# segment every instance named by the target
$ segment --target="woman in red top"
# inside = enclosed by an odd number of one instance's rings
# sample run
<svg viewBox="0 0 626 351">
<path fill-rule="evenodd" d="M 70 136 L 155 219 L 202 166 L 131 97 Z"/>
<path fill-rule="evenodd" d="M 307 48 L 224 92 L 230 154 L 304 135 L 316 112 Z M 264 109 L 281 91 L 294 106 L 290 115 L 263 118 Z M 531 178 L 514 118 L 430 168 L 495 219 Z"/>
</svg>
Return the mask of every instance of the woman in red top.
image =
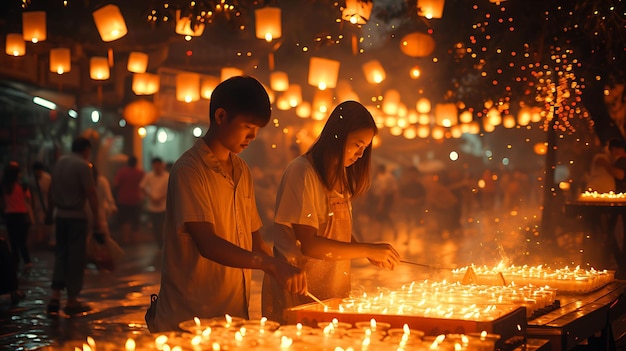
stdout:
<svg viewBox="0 0 626 351">
<path fill-rule="evenodd" d="M 4 169 L 1 188 L 4 206 L 4 210 L 6 230 L 10 241 L 15 263 L 15 267 L 19 267 L 20 255 L 26 269 L 32 266 L 30 255 L 27 246 L 27 240 L 30 224 L 29 208 L 30 194 L 27 187 L 23 187 L 19 182 L 21 171 L 18 162 L 11 161 Z"/>
</svg>

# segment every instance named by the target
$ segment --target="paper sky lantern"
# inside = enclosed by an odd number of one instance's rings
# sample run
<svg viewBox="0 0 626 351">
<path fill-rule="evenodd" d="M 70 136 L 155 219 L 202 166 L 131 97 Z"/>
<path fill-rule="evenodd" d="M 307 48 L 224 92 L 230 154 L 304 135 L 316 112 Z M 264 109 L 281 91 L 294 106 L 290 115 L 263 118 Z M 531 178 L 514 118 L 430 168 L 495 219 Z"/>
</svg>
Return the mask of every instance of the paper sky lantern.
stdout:
<svg viewBox="0 0 626 351">
<path fill-rule="evenodd" d="M 502 121 L 502 125 L 506 128 L 511 129 L 509 128 L 513 128 L 516 126 L 516 122 L 515 117 L 509 114 L 505 115 Z"/>
<path fill-rule="evenodd" d="M 256 38 L 263 39 L 269 42 L 282 36 L 281 17 L 281 9 L 277 7 L 266 7 L 255 10 Z"/>
<path fill-rule="evenodd" d="M 299 105 L 302 101 L 302 88 L 300 85 L 296 84 L 290 84 L 288 88 L 285 92 L 284 94 L 287 99 L 290 106 L 291 107 L 295 107 Z"/>
<path fill-rule="evenodd" d="M 221 70 L 220 78 L 222 82 L 223 81 L 227 80 L 229 78 L 236 76 L 240 76 L 244 73 L 243 72 L 242 70 L 234 67 L 223 67 Z"/>
<path fill-rule="evenodd" d="M 90 60 L 90 78 L 94 80 L 104 80 L 109 79 L 110 75 L 110 71 L 107 57 L 91 57 Z"/>
<path fill-rule="evenodd" d="M 429 113 L 431 109 L 431 104 L 430 100 L 424 97 L 421 97 L 416 103 L 416 109 L 418 113 L 424 114 Z"/>
<path fill-rule="evenodd" d="M 435 107 L 435 120 L 436 124 L 446 127 L 450 127 L 458 123 L 458 111 L 456 105 L 453 103 L 445 103 L 443 104 L 437 104 Z"/>
<path fill-rule="evenodd" d="M 373 5 L 373 1 L 350 0 L 346 0 L 346 4 L 342 12 L 342 19 L 349 22 L 353 24 L 359 24 L 359 25 L 367 23 L 370 17 Z"/>
<path fill-rule="evenodd" d="M 179 101 L 183 101 L 188 103 L 199 100 L 200 96 L 200 75 L 196 73 L 185 72 L 183 73 L 178 73 L 176 76 L 176 99 Z"/>
<path fill-rule="evenodd" d="M 203 23 L 198 23 L 192 27 L 192 23 L 190 17 L 181 17 L 181 11 L 177 9 L 176 14 L 176 20 L 175 33 L 186 36 L 199 36 L 203 33 L 205 26 Z"/>
<path fill-rule="evenodd" d="M 7 34 L 6 39 L 5 51 L 8 55 L 15 56 L 22 56 L 25 54 L 25 50 L 26 46 L 22 34 L 16 33 Z"/>
<path fill-rule="evenodd" d="M 382 110 L 384 114 L 389 115 L 396 115 L 398 112 L 399 105 L 401 102 L 401 98 L 400 94 L 397 90 L 393 89 L 388 89 L 385 93 L 383 97 L 382 106 Z"/>
<path fill-rule="evenodd" d="M 337 83 L 340 61 L 317 57 L 311 57 L 310 59 L 308 81 L 310 85 L 318 87 L 319 90 L 323 90 L 327 88 L 335 88 Z"/>
<path fill-rule="evenodd" d="M 462 123 L 468 123 L 472 122 L 473 118 L 472 112 L 471 112 L 467 110 L 465 111 L 463 111 L 459 116 L 459 121 Z"/>
<path fill-rule="evenodd" d="M 22 12 L 22 33 L 24 41 L 30 41 L 34 43 L 46 40 L 46 13 L 43 11 L 31 11 L 27 12 Z"/>
<path fill-rule="evenodd" d="M 382 65 L 378 60 L 374 59 L 367 62 L 362 65 L 363 72 L 367 81 L 372 84 L 376 84 L 380 83 L 386 79 L 386 73 Z"/>
<path fill-rule="evenodd" d="M 296 109 L 296 115 L 301 118 L 307 118 L 311 116 L 311 110 L 312 108 L 310 103 L 308 102 L 301 102 Z"/>
<path fill-rule="evenodd" d="M 433 38 L 429 35 L 422 33 L 418 32 L 415 32 L 405 35 L 400 42 L 400 48 L 403 53 L 408 56 L 413 57 L 424 57 L 430 55 L 434 51 L 435 45 Z"/>
<path fill-rule="evenodd" d="M 134 73 L 145 73 L 147 68 L 149 56 L 146 53 L 134 51 L 129 54 L 127 66 L 127 70 Z"/>
<path fill-rule="evenodd" d="M 289 85 L 289 80 L 288 76 L 286 72 L 279 71 L 275 71 L 270 73 L 270 86 L 272 90 L 277 91 L 285 91 L 288 89 Z"/>
<path fill-rule="evenodd" d="M 445 0 L 418 0 L 417 3 L 418 11 L 418 15 L 425 17 L 429 19 L 436 18 L 441 18 L 443 13 L 444 6 Z"/>
<path fill-rule="evenodd" d="M 204 76 L 202 78 L 200 90 L 201 92 L 201 97 L 205 99 L 210 99 L 212 93 L 217 86 L 220 82 L 220 78 L 213 76 Z"/>
<path fill-rule="evenodd" d="M 160 79 L 158 74 L 144 73 L 134 73 L 132 83 L 132 88 L 133 92 L 137 95 L 150 95 L 154 94 L 159 91 L 160 85 Z"/>
<path fill-rule="evenodd" d="M 127 33 L 127 29 L 125 21 L 118 6 L 112 4 L 108 4 L 93 12 L 93 18 L 101 38 L 104 42 L 108 42 L 116 40 L 126 35 Z"/>
<path fill-rule="evenodd" d="M 62 74 L 70 71 L 71 67 L 71 56 L 69 48 L 56 48 L 50 50 L 50 71 L 55 73 Z"/>
<path fill-rule="evenodd" d="M 138 100 L 133 102 L 132 102 L 125 107 L 123 111 L 123 116 L 126 121 L 130 124 L 134 126 L 141 127 L 149 125 L 154 123 L 157 119 L 159 114 L 158 110 L 155 105 L 151 102 L 144 100 Z"/>
</svg>

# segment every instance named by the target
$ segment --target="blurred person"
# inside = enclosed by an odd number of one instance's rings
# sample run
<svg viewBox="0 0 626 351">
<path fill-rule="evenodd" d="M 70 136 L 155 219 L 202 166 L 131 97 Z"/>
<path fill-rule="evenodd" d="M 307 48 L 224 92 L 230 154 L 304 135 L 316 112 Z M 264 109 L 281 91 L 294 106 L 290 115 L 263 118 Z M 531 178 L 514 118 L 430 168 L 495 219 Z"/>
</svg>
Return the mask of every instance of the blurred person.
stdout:
<svg viewBox="0 0 626 351">
<path fill-rule="evenodd" d="M 27 186 L 19 182 L 22 174 L 19 164 L 15 161 L 11 161 L 5 166 L 2 179 L 1 187 L 6 230 L 8 235 L 16 269 L 19 267 L 21 258 L 24 268 L 29 269 L 32 267 L 31 256 L 27 244 L 30 226 L 32 222 L 32 214 L 30 206 L 31 200 L 31 195 Z"/>
<path fill-rule="evenodd" d="M 236 317 L 248 319 L 251 288 L 251 269 L 259 269 L 272 276 L 294 293 L 305 293 L 306 282 L 300 269 L 272 256 L 259 231 L 262 225 L 256 206 L 252 175 L 245 161 L 237 155 L 249 146 L 259 131 L 270 121 L 271 109 L 268 95 L 261 83 L 254 78 L 246 76 L 235 76 L 217 85 L 211 96 L 209 129 L 204 137 L 198 139 L 192 147 L 181 155 L 171 169 L 168 186 L 161 281 L 159 294 L 151 296 L 151 303 L 145 317 L 149 330 L 153 332 L 179 330 L 179 322 L 200 318 L 222 317 L 226 314 Z"/>
<path fill-rule="evenodd" d="M 113 183 L 113 187 L 115 190 L 118 210 L 117 219 L 120 226 L 121 234 L 121 239 L 123 243 L 130 243 L 137 239 L 141 217 L 142 195 L 140 187 L 140 183 L 144 176 L 144 172 L 137 168 L 138 159 L 133 155 L 128 156 L 127 165 L 119 169 L 115 176 Z"/>
<path fill-rule="evenodd" d="M 449 239 L 453 233 L 451 232 L 456 226 L 450 222 L 455 220 L 454 208 L 458 203 L 458 199 L 448 186 L 444 185 L 439 175 L 433 174 L 424 178 L 424 184 L 426 191 L 426 205 L 429 213 L 427 226 L 431 232 L 436 233 L 443 239 Z"/>
<path fill-rule="evenodd" d="M 55 234 L 56 240 L 54 265 L 52 283 L 52 291 L 47 308 L 48 315 L 58 315 L 60 307 L 61 290 L 66 290 L 67 300 L 63 311 L 70 316 L 80 314 L 91 310 L 90 306 L 79 301 L 78 298 L 83 287 L 84 271 L 86 260 L 86 245 L 88 230 L 88 219 L 86 203 L 88 203 L 92 218 L 97 219 L 92 222 L 92 233 L 101 233 L 101 224 L 99 220 L 99 210 L 96 186 L 89 160 L 92 148 L 91 142 L 82 136 L 73 140 L 71 147 L 71 153 L 60 157 L 56 163 L 51 175 L 49 216 L 51 216 L 52 208 L 55 208 Z"/>
<path fill-rule="evenodd" d="M 393 174 L 387 168 L 385 164 L 379 164 L 376 169 L 376 173 L 372 185 L 372 193 L 375 207 L 374 212 L 374 218 L 382 223 L 393 225 L 393 222 L 391 218 L 391 213 L 398 188 L 397 180 Z"/>
<path fill-rule="evenodd" d="M 354 101 L 347 101 L 338 105 L 330 115 L 319 137 L 305 154 L 294 159 L 285 170 L 278 189 L 274 222 L 274 256 L 302 268 L 306 274 L 307 288 L 310 293 L 322 300 L 333 298 L 347 297 L 351 289 L 350 275 L 351 259 L 366 258 L 373 264 L 381 268 L 392 269 L 400 262 L 399 254 L 390 244 L 359 243 L 353 234 L 351 199 L 365 194 L 369 186 L 372 139 L 378 130 L 370 113 L 363 105 Z M 267 274 L 263 280 L 262 303 L 262 314 L 270 319 L 285 324 L 284 309 L 314 301 L 310 297 L 288 291 Z"/>
<path fill-rule="evenodd" d="M 34 237 L 32 241 L 37 244 L 44 243 L 54 244 L 53 235 L 51 235 L 52 227 L 46 215 L 48 213 L 49 203 L 49 191 L 51 180 L 51 175 L 45 169 L 43 163 L 37 161 L 33 163 L 32 167 L 33 173 L 33 178 L 30 185 L 31 193 L 31 201 L 34 221 L 32 224 Z"/>
<path fill-rule="evenodd" d="M 401 202 L 401 206 L 405 220 L 408 226 L 415 226 L 423 224 L 423 220 L 425 200 L 426 191 L 421 180 L 421 175 L 418 169 L 414 166 L 410 166 L 405 168 L 400 177 L 398 183 L 399 193 L 399 199 Z"/>
<path fill-rule="evenodd" d="M 163 246 L 164 224 L 166 208 L 166 199 L 169 173 L 165 168 L 165 164 L 161 158 L 156 157 L 151 160 L 152 170 L 145 174 L 140 183 L 140 187 L 147 200 L 146 208 L 150 220 L 151 228 L 155 241 L 160 251 Z"/>
</svg>

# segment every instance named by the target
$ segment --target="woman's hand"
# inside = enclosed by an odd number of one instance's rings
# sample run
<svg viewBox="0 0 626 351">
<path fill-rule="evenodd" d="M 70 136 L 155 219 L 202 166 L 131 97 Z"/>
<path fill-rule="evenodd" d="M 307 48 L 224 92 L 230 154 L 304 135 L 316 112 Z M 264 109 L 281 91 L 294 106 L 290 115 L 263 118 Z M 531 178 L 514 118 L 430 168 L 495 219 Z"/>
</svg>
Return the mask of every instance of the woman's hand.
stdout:
<svg viewBox="0 0 626 351">
<path fill-rule="evenodd" d="M 385 243 L 378 243 L 376 244 L 368 244 L 367 257 L 370 262 L 375 265 L 379 267 L 388 269 L 393 270 L 400 262 L 400 256 L 396 249 L 389 244 Z"/>
</svg>

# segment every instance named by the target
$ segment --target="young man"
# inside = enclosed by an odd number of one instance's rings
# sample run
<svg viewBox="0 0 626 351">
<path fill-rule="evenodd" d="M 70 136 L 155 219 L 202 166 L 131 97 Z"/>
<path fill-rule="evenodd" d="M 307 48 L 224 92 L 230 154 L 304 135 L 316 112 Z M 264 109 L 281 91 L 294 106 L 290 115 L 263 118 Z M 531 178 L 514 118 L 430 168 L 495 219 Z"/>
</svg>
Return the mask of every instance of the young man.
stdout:
<svg viewBox="0 0 626 351">
<path fill-rule="evenodd" d="M 151 160 L 152 170 L 145 175 L 140 184 L 140 187 L 147 199 L 147 203 L 146 207 L 152 227 L 152 231 L 157 245 L 160 251 L 162 249 L 163 243 L 164 219 L 165 219 L 167 186 L 170 173 L 165 170 L 165 164 L 161 158 L 156 157 Z"/>
<path fill-rule="evenodd" d="M 226 314 L 236 317 L 248 318 L 248 306 L 250 295 L 251 269 L 260 269 L 271 275 L 293 293 L 306 293 L 306 282 L 303 271 L 269 255 L 270 251 L 258 232 L 262 224 L 256 207 L 251 174 L 245 162 L 236 155 L 245 149 L 256 136 L 259 129 L 268 123 L 271 113 L 270 102 L 266 91 L 256 79 L 249 77 L 233 77 L 219 84 L 211 95 L 210 110 L 210 127 L 207 133 L 179 158 L 171 169 L 167 194 L 166 221 L 160 291 L 157 303 L 153 303 L 145 316 L 150 332 L 177 330 L 179 323 L 197 317 L 201 318 L 222 317 Z"/>
</svg>

